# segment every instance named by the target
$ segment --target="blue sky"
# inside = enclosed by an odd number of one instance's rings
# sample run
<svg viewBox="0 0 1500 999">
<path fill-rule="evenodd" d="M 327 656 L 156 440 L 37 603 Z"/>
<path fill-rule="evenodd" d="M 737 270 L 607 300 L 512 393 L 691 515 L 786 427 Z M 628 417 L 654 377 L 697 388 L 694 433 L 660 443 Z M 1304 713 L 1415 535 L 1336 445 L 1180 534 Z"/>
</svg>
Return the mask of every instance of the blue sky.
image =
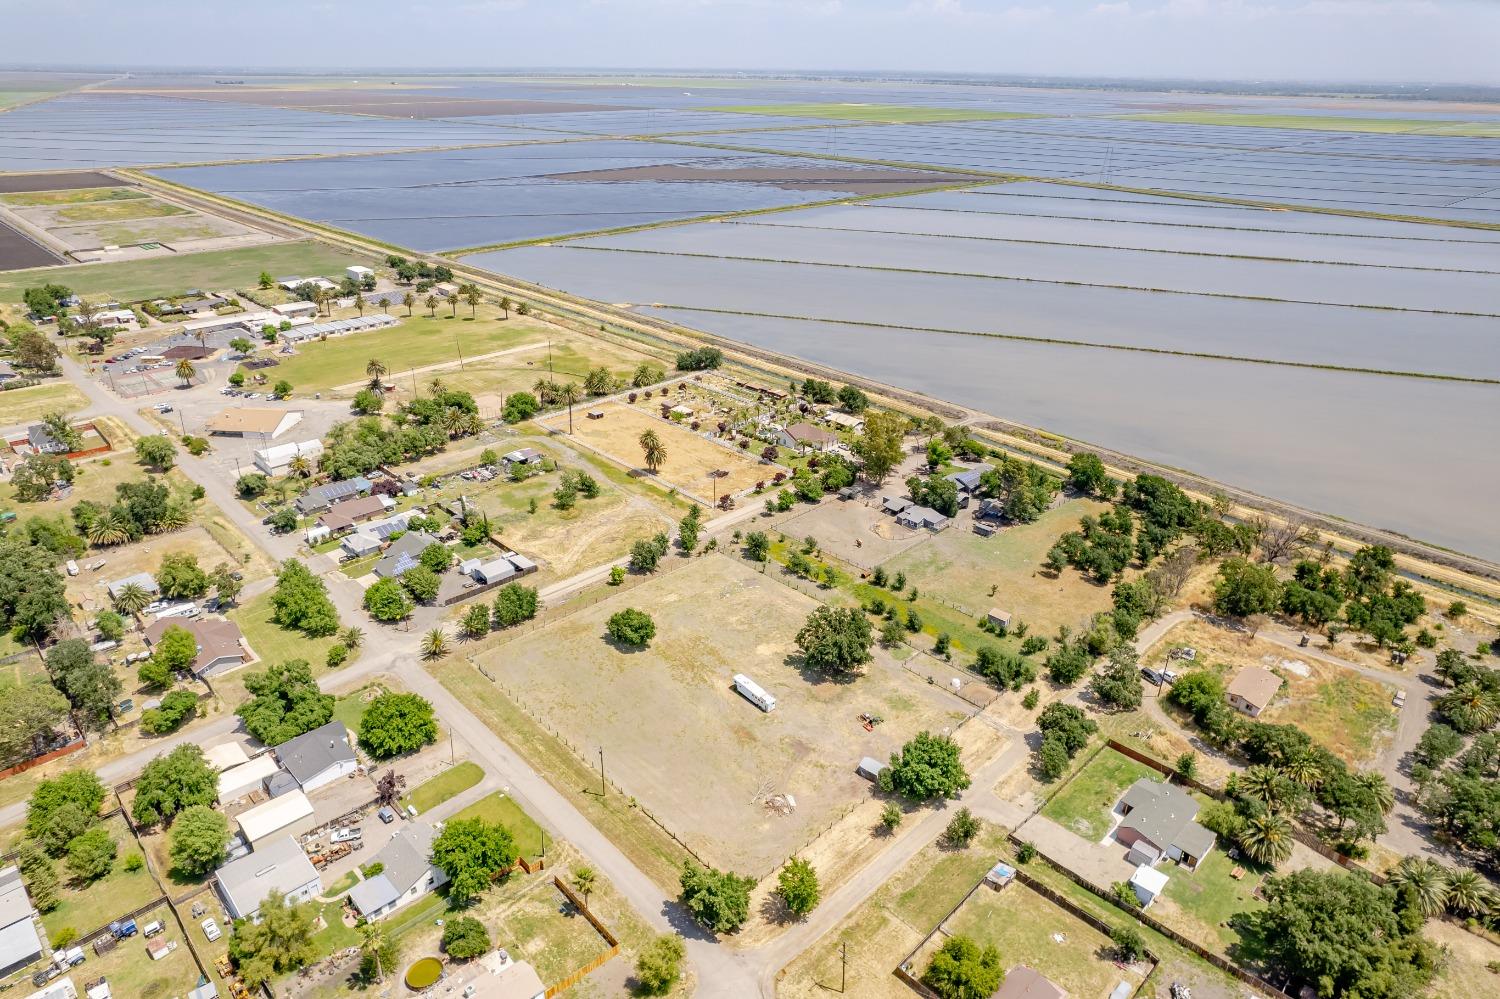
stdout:
<svg viewBox="0 0 1500 999">
<path fill-rule="evenodd" d="M 0 63 L 308 67 L 468 68 L 587 67 L 891 70 L 1251 79 L 1354 80 L 1500 83 L 1500 0 L 425 0 L 364 0 L 334 3 L 303 0 L 3 0 L 6 30 L 0 41 Z"/>
</svg>

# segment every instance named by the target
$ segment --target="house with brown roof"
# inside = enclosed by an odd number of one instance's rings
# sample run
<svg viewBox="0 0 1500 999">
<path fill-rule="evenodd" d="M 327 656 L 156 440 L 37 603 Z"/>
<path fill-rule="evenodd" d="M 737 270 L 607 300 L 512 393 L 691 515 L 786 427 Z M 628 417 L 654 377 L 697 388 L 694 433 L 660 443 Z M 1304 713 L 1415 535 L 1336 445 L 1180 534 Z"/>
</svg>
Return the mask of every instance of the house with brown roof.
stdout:
<svg viewBox="0 0 1500 999">
<path fill-rule="evenodd" d="M 1230 705 L 1251 717 L 1257 717 L 1273 700 L 1280 688 L 1282 681 L 1279 676 L 1260 666 L 1250 666 L 1240 671 L 1226 690 L 1226 699 Z"/>
<path fill-rule="evenodd" d="M 193 635 L 198 647 L 198 653 L 193 665 L 193 672 L 199 676 L 216 676 L 240 667 L 250 658 L 249 653 L 243 643 L 243 636 L 238 626 L 229 620 L 178 617 L 157 619 L 145 628 L 144 636 L 149 646 L 154 647 L 170 627 L 180 628 Z"/>
<path fill-rule="evenodd" d="M 824 451 L 832 450 L 838 443 L 839 439 L 836 434 L 826 429 L 805 422 L 790 425 L 779 432 L 778 441 L 782 446 L 798 450 L 809 449 Z"/>
<path fill-rule="evenodd" d="M 317 523 L 328 530 L 330 535 L 337 535 L 351 530 L 357 525 L 382 515 L 395 506 L 395 501 L 387 495 L 372 494 L 334 504 L 330 509 L 319 517 Z"/>
<path fill-rule="evenodd" d="M 283 409 L 248 407 L 235 407 L 223 411 L 208 421 L 207 428 L 210 433 L 225 436 L 256 436 L 274 438 L 289 430 L 302 420 L 302 411 Z"/>
<path fill-rule="evenodd" d="M 161 355 L 166 360 L 177 360 L 186 359 L 192 361 L 202 360 L 211 357 L 217 352 L 217 348 L 213 348 L 197 345 L 178 345 L 164 350 Z"/>
<path fill-rule="evenodd" d="M 1068 993 L 1036 970 L 1023 964 L 1008 971 L 1001 987 L 994 995 L 992 999 L 1067 999 Z"/>
</svg>

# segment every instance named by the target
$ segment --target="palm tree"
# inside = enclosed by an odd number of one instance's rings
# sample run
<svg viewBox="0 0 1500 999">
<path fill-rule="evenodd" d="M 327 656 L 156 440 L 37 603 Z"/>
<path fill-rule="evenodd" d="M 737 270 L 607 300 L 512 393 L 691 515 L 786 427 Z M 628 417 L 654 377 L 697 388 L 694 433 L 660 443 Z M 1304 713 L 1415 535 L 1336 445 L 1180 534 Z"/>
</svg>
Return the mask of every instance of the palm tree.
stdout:
<svg viewBox="0 0 1500 999">
<path fill-rule="evenodd" d="M 1394 806 L 1394 792 L 1387 780 L 1382 774 L 1376 771 L 1360 772 L 1354 776 L 1355 783 L 1371 795 L 1378 805 L 1382 814 L 1388 814 Z"/>
<path fill-rule="evenodd" d="M 558 401 L 567 405 L 569 421 L 569 434 L 573 434 L 573 406 L 582 399 L 582 393 L 576 383 L 569 382 L 562 385 L 558 391 Z"/>
<path fill-rule="evenodd" d="M 308 458 L 304 455 L 299 453 L 292 458 L 288 464 L 288 470 L 302 478 L 306 478 L 310 476 L 312 471 L 312 465 Z"/>
<path fill-rule="evenodd" d="M 1482 917 L 1488 915 L 1496 904 L 1496 894 L 1483 877 L 1473 870 L 1465 868 L 1449 874 L 1447 880 L 1447 906 L 1461 914 Z"/>
<path fill-rule="evenodd" d="M 450 304 L 452 308 L 452 317 L 456 319 L 456 314 L 459 295 L 456 293 L 449 297 Z"/>
<path fill-rule="evenodd" d="M 499 306 L 503 313 L 504 319 L 508 320 L 513 303 L 511 299 L 507 296 L 502 296 L 499 302 Z"/>
<path fill-rule="evenodd" d="M 402 301 L 403 305 L 407 308 L 409 318 L 411 317 L 413 308 L 416 303 L 415 295 L 409 291 L 404 294 Z"/>
<path fill-rule="evenodd" d="M 482 432 L 484 427 L 483 422 L 477 413 L 464 411 L 460 431 L 460 436 L 477 436 Z"/>
<path fill-rule="evenodd" d="M 436 627 L 426 632 L 421 643 L 421 653 L 425 659 L 436 659 L 444 657 L 448 652 L 448 640 L 445 630 L 441 627 Z"/>
<path fill-rule="evenodd" d="M 117 591 L 113 600 L 115 608 L 120 612 L 126 614 L 137 614 L 153 601 L 151 595 L 143 586 L 137 583 L 128 583 Z"/>
<path fill-rule="evenodd" d="M 340 634 L 340 642 L 348 648 L 352 650 L 356 650 L 362 645 L 364 638 L 364 632 L 359 626 L 349 626 Z"/>
<path fill-rule="evenodd" d="M 579 894 L 583 896 L 585 908 L 587 906 L 589 896 L 596 886 L 596 873 L 591 867 L 584 865 L 573 869 L 572 887 Z"/>
<path fill-rule="evenodd" d="M 429 393 L 435 397 L 444 393 L 446 389 L 445 384 L 440 377 L 434 377 L 429 384 Z"/>
<path fill-rule="evenodd" d="M 613 386 L 613 378 L 607 368 L 601 366 L 590 370 L 587 374 L 584 381 L 584 387 L 588 394 L 594 396 L 600 396 L 607 395 Z"/>
<path fill-rule="evenodd" d="M 1472 682 L 1463 684 L 1438 700 L 1439 710 L 1448 716 L 1458 730 L 1466 733 L 1480 731 L 1491 727 L 1500 715 L 1500 705 L 1495 694 Z"/>
<path fill-rule="evenodd" d="M 1321 782 L 1323 774 L 1319 762 L 1309 753 L 1302 753 L 1288 761 L 1282 768 L 1282 773 L 1288 778 L 1304 787 L 1313 788 Z"/>
<path fill-rule="evenodd" d="M 442 414 L 441 421 L 444 430 L 451 439 L 458 436 L 463 432 L 465 412 L 455 407 L 447 408 Z"/>
<path fill-rule="evenodd" d="M 191 386 L 192 381 L 196 374 L 196 369 L 190 360 L 186 358 L 182 358 L 178 362 L 175 368 L 175 374 L 183 383 L 185 388 Z"/>
<path fill-rule="evenodd" d="M 1287 860 L 1291 855 L 1294 843 L 1291 822 L 1286 817 L 1275 812 L 1268 811 L 1249 819 L 1239 836 L 1239 844 L 1253 862 L 1267 866 L 1274 866 Z"/>
<path fill-rule="evenodd" d="M 359 315 L 362 317 L 364 308 L 366 303 L 362 294 L 356 294 L 354 297 L 354 303 Z"/>
<path fill-rule="evenodd" d="M 370 389 L 378 392 L 383 390 L 383 378 L 388 372 L 387 368 L 379 359 L 371 358 L 366 364 L 366 373 L 370 380 Z"/>
<path fill-rule="evenodd" d="M 655 474 L 666 460 L 667 453 L 665 448 L 655 431 L 647 429 L 639 438 L 639 443 L 643 451 L 644 458 L 649 471 Z"/>
<path fill-rule="evenodd" d="M 167 533 L 185 528 L 191 521 L 191 511 L 179 503 L 174 502 L 168 504 L 152 533 Z"/>
<path fill-rule="evenodd" d="M 384 973 L 382 955 L 387 946 L 386 932 L 383 923 L 367 923 L 360 928 L 361 940 L 361 952 L 367 958 L 373 958 L 376 968 L 377 982 L 384 982 Z"/>
<path fill-rule="evenodd" d="M 1387 873 L 1388 883 L 1398 890 L 1404 887 L 1411 889 L 1423 914 L 1429 916 L 1435 915 L 1443 910 L 1446 905 L 1448 896 L 1449 873 L 1441 864 L 1426 858 L 1406 857 Z"/>
<path fill-rule="evenodd" d="M 430 293 L 426 298 L 424 304 L 428 308 L 430 317 L 435 318 L 435 310 L 438 303 L 438 297 Z"/>
<path fill-rule="evenodd" d="M 1270 766 L 1252 766 L 1239 778 L 1238 785 L 1240 792 L 1265 804 L 1272 809 L 1284 799 L 1284 789 L 1281 783 L 1283 779 L 1281 774 Z"/>
<path fill-rule="evenodd" d="M 129 540 L 129 531 L 121 519 L 112 512 L 96 518 L 87 528 L 86 535 L 90 543 L 99 546 L 110 546 L 124 543 Z"/>
<path fill-rule="evenodd" d="M 477 306 L 482 300 L 482 294 L 477 285 L 470 283 L 464 290 L 464 296 L 467 303 L 471 308 L 471 319 L 477 314 Z"/>
<path fill-rule="evenodd" d="M 533 386 L 533 391 L 542 405 L 547 407 L 556 403 L 559 389 L 556 381 L 543 377 L 538 379 Z"/>
</svg>

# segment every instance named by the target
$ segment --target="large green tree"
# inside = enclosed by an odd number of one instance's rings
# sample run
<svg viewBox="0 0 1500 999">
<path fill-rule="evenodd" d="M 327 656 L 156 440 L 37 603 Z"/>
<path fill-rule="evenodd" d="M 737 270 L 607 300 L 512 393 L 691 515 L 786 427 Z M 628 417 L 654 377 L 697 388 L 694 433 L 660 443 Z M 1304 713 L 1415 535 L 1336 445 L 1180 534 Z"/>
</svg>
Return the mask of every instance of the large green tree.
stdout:
<svg viewBox="0 0 1500 999">
<path fill-rule="evenodd" d="M 224 863 L 228 838 L 228 826 L 226 816 L 207 805 L 191 805 L 183 810 L 171 827 L 170 856 L 176 870 L 193 877 L 208 873 Z"/>
<path fill-rule="evenodd" d="M 741 927 L 749 916 L 749 894 L 755 883 L 755 879 L 699 865 L 692 861 L 686 861 L 680 878 L 681 902 L 688 912 L 702 926 L 716 933 L 733 933 Z"/>
<path fill-rule="evenodd" d="M 1004 978 L 997 949 L 992 946 L 982 947 L 967 936 L 957 935 L 947 938 L 922 976 L 922 982 L 943 999 L 987 999 L 997 991 Z"/>
<path fill-rule="evenodd" d="M 452 903 L 461 906 L 469 904 L 488 888 L 494 877 L 510 869 L 516 862 L 518 852 L 511 834 L 502 826 L 478 818 L 450 820 L 433 843 L 432 862 L 449 877 L 449 898 Z"/>
<path fill-rule="evenodd" d="M 863 612 L 856 608 L 838 608 L 819 606 L 809 616 L 796 636 L 796 642 L 808 666 L 821 672 L 840 675 L 855 674 L 863 664 L 872 660 L 871 649 L 874 639 L 870 624 Z"/>
<path fill-rule="evenodd" d="M 299 630 L 309 637 L 321 637 L 333 634 L 339 627 L 337 611 L 327 594 L 325 583 L 298 561 L 290 559 L 283 563 L 278 573 L 276 586 L 272 599 L 274 621 L 283 627 Z"/>
<path fill-rule="evenodd" d="M 958 746 L 951 738 L 922 731 L 905 744 L 901 751 L 891 756 L 890 765 L 880 772 L 879 783 L 883 790 L 899 794 L 913 802 L 952 797 L 970 785 L 970 779 L 961 761 Z"/>
<path fill-rule="evenodd" d="M 249 733 L 264 744 L 274 746 L 327 723 L 332 717 L 335 698 L 322 692 L 314 681 L 309 664 L 304 660 L 290 660 L 270 667 L 263 671 L 246 674 L 244 681 L 246 689 L 253 697 L 236 711 Z"/>
<path fill-rule="evenodd" d="M 359 746 L 376 759 L 386 759 L 417 750 L 436 741 L 438 728 L 431 703 L 419 695 L 412 693 L 386 692 L 372 699 L 359 725 Z"/>
<path fill-rule="evenodd" d="M 230 937 L 229 954 L 241 979 L 253 990 L 282 975 L 307 966 L 317 959 L 319 951 L 314 939 L 317 929 L 318 909 L 311 903 L 290 904 L 282 892 L 272 890 L 258 909 L 259 922 L 238 921 Z"/>
<path fill-rule="evenodd" d="M 194 805 L 210 805 L 216 800 L 218 785 L 217 773 L 205 758 L 201 747 L 194 743 L 186 743 L 152 760 L 143 770 L 135 786 L 135 795 L 131 805 L 131 815 L 138 825 L 152 825 L 164 821 L 169 822 L 182 810 Z"/>
<path fill-rule="evenodd" d="M 33 756 L 53 743 L 57 730 L 67 716 L 69 700 L 42 676 L 18 682 L 10 678 L 0 679 L 0 760 L 7 766 Z"/>
</svg>

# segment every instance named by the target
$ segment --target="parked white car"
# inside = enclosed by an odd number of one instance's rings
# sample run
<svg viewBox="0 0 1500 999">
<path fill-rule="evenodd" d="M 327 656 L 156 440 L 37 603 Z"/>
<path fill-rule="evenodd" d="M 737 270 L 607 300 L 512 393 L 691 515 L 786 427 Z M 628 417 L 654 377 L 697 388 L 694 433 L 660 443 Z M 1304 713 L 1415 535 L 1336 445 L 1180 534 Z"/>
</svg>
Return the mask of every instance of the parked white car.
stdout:
<svg viewBox="0 0 1500 999">
<path fill-rule="evenodd" d="M 211 917 L 203 920 L 201 926 L 208 941 L 213 942 L 218 940 L 221 936 L 221 931 L 214 919 Z"/>
</svg>

